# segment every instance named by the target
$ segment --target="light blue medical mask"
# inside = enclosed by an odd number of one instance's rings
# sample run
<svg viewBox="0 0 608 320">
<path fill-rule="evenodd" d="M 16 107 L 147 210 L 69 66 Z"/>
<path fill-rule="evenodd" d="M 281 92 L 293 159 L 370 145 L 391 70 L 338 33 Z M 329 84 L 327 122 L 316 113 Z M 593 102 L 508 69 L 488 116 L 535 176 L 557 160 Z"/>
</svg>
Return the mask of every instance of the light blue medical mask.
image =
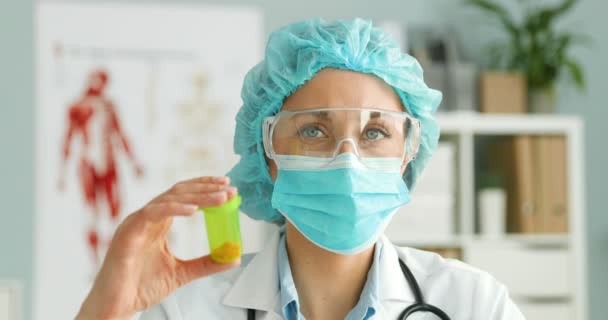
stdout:
<svg viewBox="0 0 608 320">
<path fill-rule="evenodd" d="M 306 237 L 317 246 L 336 253 L 350 255 L 358 253 L 372 246 L 385 229 L 393 215 L 399 207 L 409 202 L 410 198 L 408 189 L 401 176 L 402 159 L 398 158 L 367 159 L 359 160 L 354 154 L 344 153 L 339 155 L 327 166 L 327 158 L 320 158 L 297 156 L 276 156 L 278 172 L 272 196 L 272 205 Z"/>
</svg>

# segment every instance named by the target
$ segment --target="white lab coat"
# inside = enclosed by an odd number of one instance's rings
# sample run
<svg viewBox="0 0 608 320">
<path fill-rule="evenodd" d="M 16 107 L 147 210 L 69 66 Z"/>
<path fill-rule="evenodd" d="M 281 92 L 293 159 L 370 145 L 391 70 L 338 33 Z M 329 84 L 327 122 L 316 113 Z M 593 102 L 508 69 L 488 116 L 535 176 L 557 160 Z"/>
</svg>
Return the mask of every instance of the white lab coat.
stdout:
<svg viewBox="0 0 608 320">
<path fill-rule="evenodd" d="M 419 284 L 426 302 L 436 306 L 448 314 L 452 320 L 523 320 L 523 316 L 508 296 L 507 289 L 487 273 L 474 268 L 456 260 L 444 259 L 436 254 L 409 248 L 396 248 L 385 236 L 378 241 L 383 241 L 383 252 L 379 264 L 383 309 L 377 311 L 372 319 L 396 319 L 405 308 L 414 303 L 414 297 L 399 265 L 399 257 L 408 265 Z M 140 319 L 145 320 L 169 319 L 173 320 L 208 319 L 247 319 L 247 308 L 258 310 L 256 319 L 265 320 L 282 319 L 282 314 L 276 312 L 279 301 L 277 259 L 279 236 L 278 231 L 272 237 L 264 249 L 257 254 L 243 257 L 241 266 L 226 272 L 199 279 L 177 290 L 158 305 L 144 312 Z M 437 319 L 431 315 L 424 313 L 413 313 L 408 320 Z"/>
</svg>

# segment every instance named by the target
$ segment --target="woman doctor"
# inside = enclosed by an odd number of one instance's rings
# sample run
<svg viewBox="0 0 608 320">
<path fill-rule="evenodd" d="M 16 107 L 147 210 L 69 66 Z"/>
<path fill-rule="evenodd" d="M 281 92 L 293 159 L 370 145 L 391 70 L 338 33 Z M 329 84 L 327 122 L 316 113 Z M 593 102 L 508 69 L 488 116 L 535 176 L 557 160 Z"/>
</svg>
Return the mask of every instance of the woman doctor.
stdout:
<svg viewBox="0 0 608 320">
<path fill-rule="evenodd" d="M 439 129 L 434 114 L 442 95 L 424 85 L 421 68 L 415 59 L 402 53 L 390 37 L 364 20 L 328 22 L 316 19 L 289 25 L 272 33 L 268 41 L 264 60 L 247 73 L 242 90 L 243 105 L 238 114 L 234 146 L 241 159 L 226 177 L 202 177 L 178 183 L 126 218 L 117 230 L 92 289 L 81 307 L 77 319 L 128 319 L 143 309 L 142 319 L 400 319 L 517 320 L 524 318 L 508 296 L 507 289 L 488 274 L 457 261 L 444 259 L 435 254 L 408 248 L 396 248 L 382 233 L 396 210 L 410 201 L 410 190 L 438 143 Z M 244 198 L 241 210 L 251 217 L 281 225 L 281 231 L 274 235 L 262 251 L 230 264 L 216 264 L 206 256 L 186 262 L 171 254 L 166 237 L 174 216 L 194 215 L 196 208 L 223 204 L 238 192 Z"/>
</svg>

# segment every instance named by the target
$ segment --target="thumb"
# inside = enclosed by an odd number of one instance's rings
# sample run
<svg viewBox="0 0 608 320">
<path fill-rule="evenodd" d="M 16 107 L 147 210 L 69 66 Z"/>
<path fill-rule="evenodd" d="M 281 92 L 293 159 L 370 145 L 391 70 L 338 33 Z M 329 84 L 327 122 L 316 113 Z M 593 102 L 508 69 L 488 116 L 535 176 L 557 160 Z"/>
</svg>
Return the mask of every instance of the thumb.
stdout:
<svg viewBox="0 0 608 320">
<path fill-rule="evenodd" d="M 239 259 L 229 263 L 220 263 L 214 262 L 208 255 L 190 260 L 182 261 L 184 260 L 178 260 L 177 269 L 178 267 L 177 273 L 178 281 L 180 286 L 184 285 L 198 278 L 204 277 L 234 268 L 240 265 L 241 260 Z"/>
</svg>

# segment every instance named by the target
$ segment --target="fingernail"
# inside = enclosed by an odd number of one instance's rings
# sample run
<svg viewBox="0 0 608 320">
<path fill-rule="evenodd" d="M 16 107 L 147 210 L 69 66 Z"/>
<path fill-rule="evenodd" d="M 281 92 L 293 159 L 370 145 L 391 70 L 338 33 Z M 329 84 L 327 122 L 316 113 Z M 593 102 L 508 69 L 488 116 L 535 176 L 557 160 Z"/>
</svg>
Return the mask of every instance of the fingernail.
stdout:
<svg viewBox="0 0 608 320">
<path fill-rule="evenodd" d="M 198 209 L 198 206 L 196 205 L 192 205 L 186 204 L 182 206 L 188 211 L 194 211 Z"/>
<path fill-rule="evenodd" d="M 209 194 L 209 196 L 217 198 L 217 197 L 221 197 L 225 195 L 226 194 L 225 191 L 221 191 L 217 192 L 214 192 Z"/>
<path fill-rule="evenodd" d="M 237 192 L 236 188 L 232 187 L 230 187 L 226 189 L 226 191 L 227 199 L 230 200 L 236 196 Z"/>
<path fill-rule="evenodd" d="M 223 176 L 219 177 L 215 177 L 214 180 L 215 182 L 222 183 L 226 183 L 228 178 Z"/>
</svg>

